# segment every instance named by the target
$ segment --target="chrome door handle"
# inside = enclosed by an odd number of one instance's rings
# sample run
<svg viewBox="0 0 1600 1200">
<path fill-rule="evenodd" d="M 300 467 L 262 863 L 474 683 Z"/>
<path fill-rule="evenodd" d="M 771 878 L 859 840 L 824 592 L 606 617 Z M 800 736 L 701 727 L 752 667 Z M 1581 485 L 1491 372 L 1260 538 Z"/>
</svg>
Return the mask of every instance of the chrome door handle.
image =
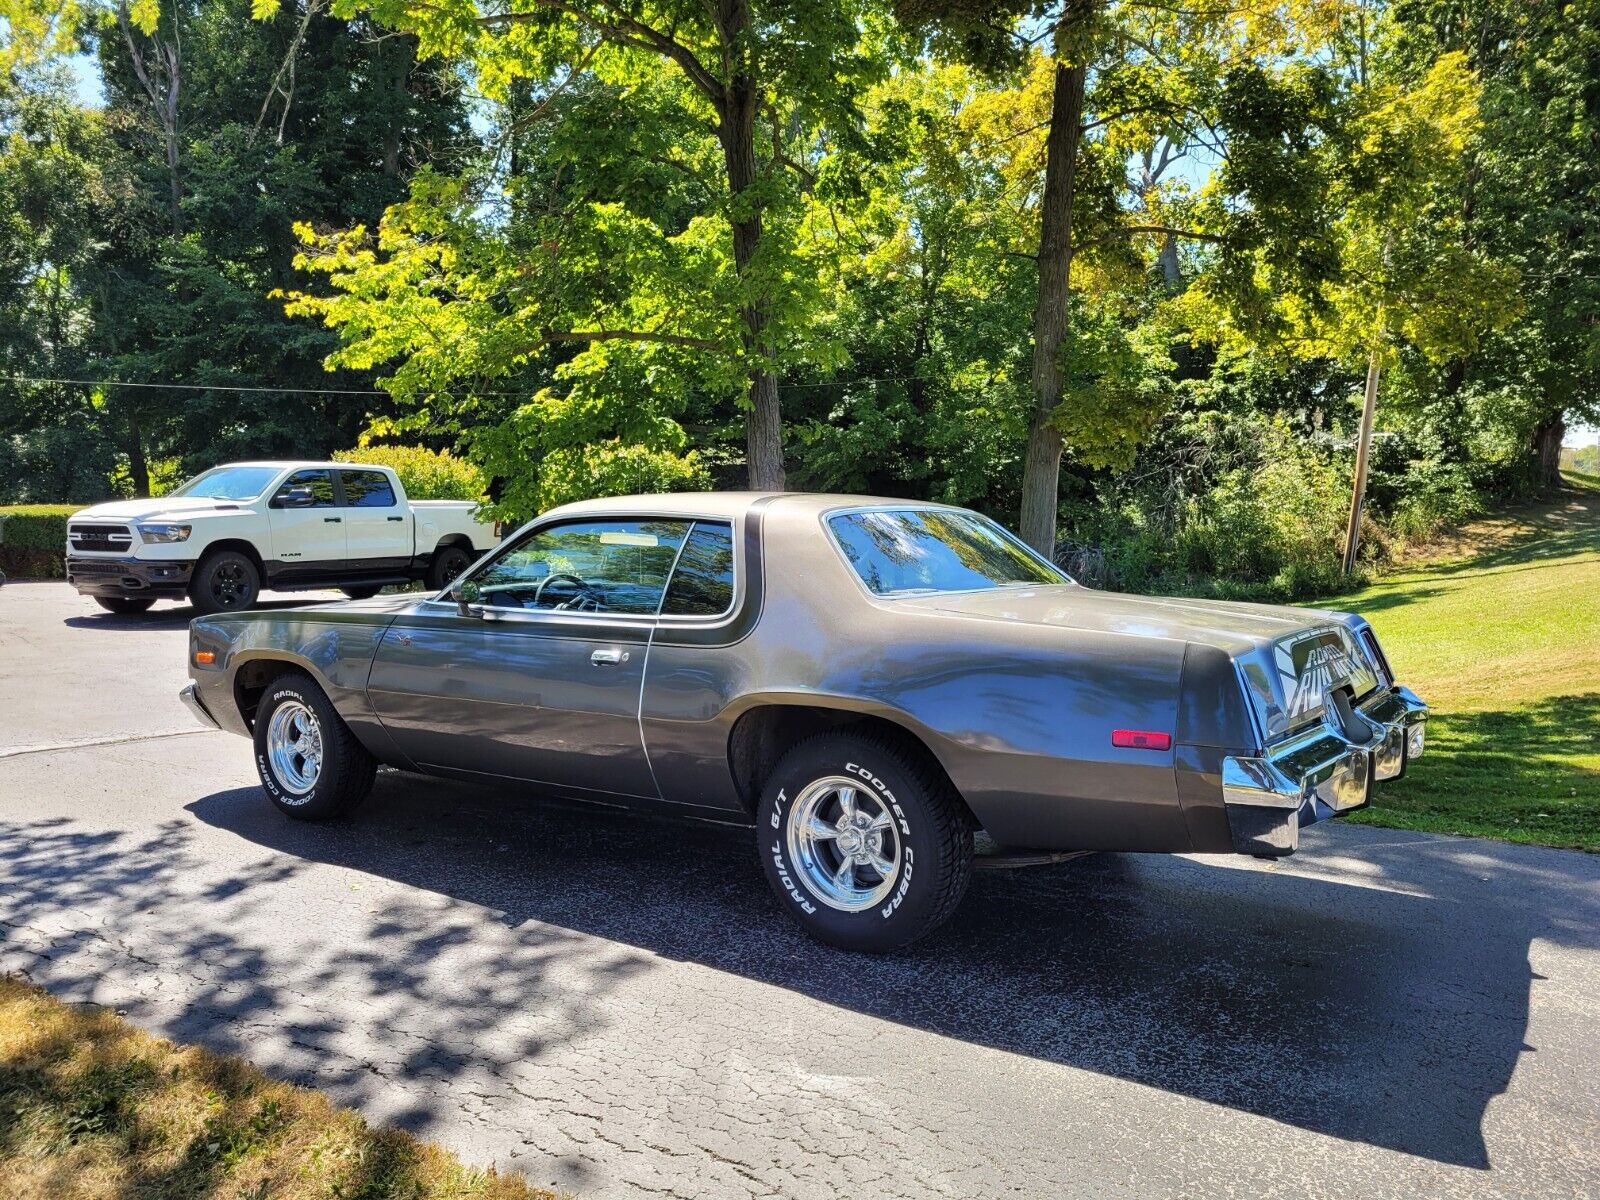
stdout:
<svg viewBox="0 0 1600 1200">
<path fill-rule="evenodd" d="M 613 648 L 594 649 L 590 657 L 591 664 L 599 666 L 616 665 L 628 661 L 629 653 L 624 650 Z"/>
</svg>

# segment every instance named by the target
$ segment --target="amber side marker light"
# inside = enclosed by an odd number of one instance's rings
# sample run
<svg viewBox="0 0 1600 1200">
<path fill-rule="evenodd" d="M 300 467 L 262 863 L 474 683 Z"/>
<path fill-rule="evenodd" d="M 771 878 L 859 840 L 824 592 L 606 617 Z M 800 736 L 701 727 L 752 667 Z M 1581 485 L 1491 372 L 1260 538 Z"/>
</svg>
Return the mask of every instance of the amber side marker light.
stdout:
<svg viewBox="0 0 1600 1200">
<path fill-rule="evenodd" d="M 1120 729 L 1112 732 L 1111 739 L 1113 746 L 1121 748 L 1132 748 L 1165 751 L 1171 749 L 1172 739 L 1169 733 Z"/>
<path fill-rule="evenodd" d="M 215 661 L 215 652 L 207 650 L 202 650 L 194 652 L 194 660 L 197 665 L 212 665 Z"/>
</svg>

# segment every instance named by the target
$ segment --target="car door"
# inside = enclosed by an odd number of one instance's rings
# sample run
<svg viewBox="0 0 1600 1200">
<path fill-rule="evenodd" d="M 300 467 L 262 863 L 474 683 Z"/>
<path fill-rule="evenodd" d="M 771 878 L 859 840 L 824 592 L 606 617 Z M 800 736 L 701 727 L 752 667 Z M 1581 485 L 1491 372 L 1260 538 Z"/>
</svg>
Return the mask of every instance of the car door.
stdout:
<svg viewBox="0 0 1600 1200">
<path fill-rule="evenodd" d="M 401 502 L 389 477 L 382 471 L 366 469 L 343 469 L 338 472 L 343 494 L 342 512 L 346 534 L 347 555 L 352 571 L 372 574 L 407 573 L 414 550 L 410 511 Z"/>
<path fill-rule="evenodd" d="M 333 472 L 325 468 L 311 468 L 292 472 L 277 489 L 267 505 L 272 549 L 269 574 L 276 578 L 312 577 L 318 574 L 337 573 L 343 566 L 347 551 L 343 512 L 338 508 Z"/>
<path fill-rule="evenodd" d="M 639 725 L 639 704 L 646 659 L 666 583 L 690 524 L 688 520 L 588 519 L 538 526 L 511 542 L 464 581 L 476 585 L 481 600 L 466 616 L 449 600 L 426 601 L 392 623 L 376 653 L 369 681 L 370 702 L 401 750 L 420 767 L 457 774 L 526 780 L 573 792 L 659 798 Z"/>
</svg>

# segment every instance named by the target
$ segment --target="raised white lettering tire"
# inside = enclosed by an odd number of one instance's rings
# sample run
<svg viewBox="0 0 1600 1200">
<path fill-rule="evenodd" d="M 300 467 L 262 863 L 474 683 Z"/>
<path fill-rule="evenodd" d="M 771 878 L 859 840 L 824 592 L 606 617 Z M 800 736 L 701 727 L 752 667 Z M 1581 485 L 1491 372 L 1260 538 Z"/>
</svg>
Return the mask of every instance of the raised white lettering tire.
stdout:
<svg viewBox="0 0 1600 1200">
<path fill-rule="evenodd" d="M 829 944 L 852 950 L 882 952 L 901 948 L 947 921 L 965 893 L 972 870 L 973 832 L 961 800 L 936 765 L 914 749 L 873 733 L 825 733 L 796 744 L 778 763 L 764 785 L 757 812 L 758 849 L 769 880 L 782 905 L 808 933 Z"/>
<path fill-rule="evenodd" d="M 292 671 L 276 677 L 266 690 L 255 717 L 253 737 L 257 770 L 264 790 L 277 808 L 298 820 L 319 821 L 345 814 L 365 799 L 374 782 L 376 761 L 340 718 L 321 688 L 307 675 Z"/>
</svg>

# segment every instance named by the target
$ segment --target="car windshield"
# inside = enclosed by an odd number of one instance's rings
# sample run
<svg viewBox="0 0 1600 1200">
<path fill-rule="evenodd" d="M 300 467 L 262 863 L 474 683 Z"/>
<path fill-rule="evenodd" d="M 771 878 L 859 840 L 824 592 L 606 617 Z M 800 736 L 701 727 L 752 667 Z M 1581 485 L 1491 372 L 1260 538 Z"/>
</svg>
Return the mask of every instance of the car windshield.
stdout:
<svg viewBox="0 0 1600 1200">
<path fill-rule="evenodd" d="M 842 551 L 864 584 L 877 596 L 890 596 L 920 593 L 977 590 L 1007 586 L 1071 583 L 1070 578 L 994 523 L 974 513 L 939 509 L 857 511 L 831 517 L 828 524 Z"/>
<path fill-rule="evenodd" d="M 255 499 L 265 491 L 269 483 L 281 473 L 281 468 L 268 466 L 223 466 L 207 471 L 183 484 L 168 494 L 174 496 L 239 501 Z"/>
</svg>

